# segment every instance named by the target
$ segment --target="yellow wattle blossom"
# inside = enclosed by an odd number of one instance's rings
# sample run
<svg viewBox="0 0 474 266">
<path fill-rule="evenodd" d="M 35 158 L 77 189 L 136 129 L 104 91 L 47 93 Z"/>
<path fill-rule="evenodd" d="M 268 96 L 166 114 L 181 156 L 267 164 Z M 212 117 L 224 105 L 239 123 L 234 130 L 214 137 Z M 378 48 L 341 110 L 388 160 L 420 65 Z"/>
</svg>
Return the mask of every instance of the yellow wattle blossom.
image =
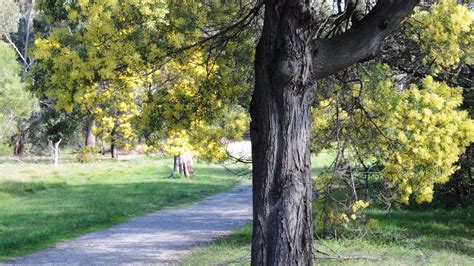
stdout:
<svg viewBox="0 0 474 266">
<path fill-rule="evenodd" d="M 467 43 L 467 48 L 462 45 L 464 40 L 472 40 L 474 38 L 473 30 L 474 12 L 469 10 L 466 5 L 459 5 L 456 0 L 440 0 L 433 5 L 430 11 L 418 11 L 409 19 L 410 23 L 414 28 L 409 34 L 414 41 L 428 54 L 424 61 L 427 65 L 432 63 L 432 71 L 439 72 L 442 68 L 453 67 L 459 63 L 462 58 L 469 62 L 472 60 L 472 45 L 468 45 L 469 41 Z"/>
<path fill-rule="evenodd" d="M 378 65 L 370 76 L 364 77 L 363 82 L 364 91 L 360 92 L 360 96 L 357 100 L 373 118 L 369 120 L 355 110 L 351 110 L 352 119 L 348 119 L 348 113 L 344 111 L 338 101 L 346 102 L 353 98 L 352 91 L 348 91 L 346 96 L 337 94 L 321 101 L 319 107 L 313 109 L 313 132 L 322 138 L 313 140 L 312 147 L 316 151 L 326 148 L 331 148 L 331 142 L 327 141 L 337 132 L 344 137 L 348 134 L 353 134 L 356 138 L 353 145 L 363 154 L 372 154 L 383 167 L 382 174 L 398 194 L 398 200 L 403 203 L 408 204 L 411 196 L 419 203 L 432 201 L 434 185 L 445 183 L 456 169 L 454 165 L 467 146 L 474 141 L 474 121 L 469 118 L 468 113 L 457 109 L 463 101 L 461 88 L 453 88 L 442 82 L 437 82 L 430 75 L 421 80 L 421 86 L 413 84 L 403 91 L 396 91 L 391 81 L 392 77 L 389 67 L 385 65 Z M 375 125 L 383 134 L 370 131 Z M 359 208 L 360 203 L 356 203 L 353 208 Z"/>
</svg>

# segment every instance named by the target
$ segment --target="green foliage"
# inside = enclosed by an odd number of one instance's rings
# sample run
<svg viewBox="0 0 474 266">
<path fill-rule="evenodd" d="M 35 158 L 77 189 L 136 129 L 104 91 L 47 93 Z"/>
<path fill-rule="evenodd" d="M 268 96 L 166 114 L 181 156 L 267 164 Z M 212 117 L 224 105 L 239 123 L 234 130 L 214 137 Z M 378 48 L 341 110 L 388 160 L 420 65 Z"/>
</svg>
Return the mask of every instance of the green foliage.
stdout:
<svg viewBox="0 0 474 266">
<path fill-rule="evenodd" d="M 241 114 L 235 115 L 236 121 L 231 127 L 218 128 L 222 123 L 218 120 L 236 108 L 236 102 L 244 106 L 248 104 L 252 71 L 253 44 L 248 35 L 228 40 L 225 47 L 197 48 L 176 56 L 176 51 L 205 37 L 202 29 L 211 24 L 229 23 L 246 10 L 247 5 L 215 3 L 201 3 L 174 1 L 76 1 L 61 4 L 57 1 L 40 1 L 38 5 L 54 28 L 46 38 L 40 38 L 35 41 L 35 54 L 37 63 L 32 72 L 35 79 L 35 90 L 48 98 L 56 100 L 56 108 L 71 112 L 76 105 L 85 113 L 92 115 L 97 122 L 94 133 L 103 139 L 126 149 L 130 148 L 142 134 L 150 145 L 148 150 L 161 147 L 163 138 L 186 134 L 194 144 L 186 148 L 203 155 L 216 154 L 212 159 L 221 158 L 223 153 L 219 143 L 223 137 L 237 136 L 245 130 L 244 121 L 249 120 Z M 173 54 L 172 60 L 167 56 Z"/>
<path fill-rule="evenodd" d="M 19 75 L 20 71 L 20 67 L 17 62 L 15 52 L 4 42 L 0 41 L 0 142 L 4 142 L 12 135 L 16 132 L 17 128 L 22 121 L 30 116 L 37 108 L 37 100 L 28 92 L 23 88 L 25 87 L 21 80 Z"/>
<path fill-rule="evenodd" d="M 220 160 L 226 155 L 221 143 L 222 139 L 240 139 L 248 127 L 249 120 L 244 110 L 235 104 L 231 105 L 229 98 L 234 96 L 221 96 L 229 89 L 222 84 L 214 81 L 220 77 L 217 73 L 220 66 L 214 63 L 213 68 L 209 68 L 204 61 L 202 53 L 194 52 L 185 63 L 173 60 L 165 65 L 161 71 L 167 75 L 158 76 L 156 84 L 160 85 L 149 100 L 144 103 L 141 119 L 141 127 L 144 132 L 149 131 L 148 139 L 151 145 L 157 147 L 161 146 L 164 151 L 171 156 L 187 152 L 191 152 L 200 157 L 209 160 Z M 162 136 L 166 136 L 166 140 L 162 143 Z"/>
<path fill-rule="evenodd" d="M 86 147 L 84 148 L 79 150 L 77 155 L 76 156 L 76 160 L 80 163 L 91 163 L 95 161 L 96 160 L 96 156 L 98 153 L 98 149 L 95 147 Z"/>
<path fill-rule="evenodd" d="M 76 109 L 69 113 L 63 110 L 57 110 L 49 104 L 42 104 L 39 111 L 36 115 L 36 121 L 28 126 L 29 134 L 26 142 L 31 145 L 31 152 L 35 154 L 49 154 L 50 150 L 48 146 L 49 141 L 58 142 L 61 138 L 61 146 L 68 146 L 72 148 L 81 147 L 84 142 L 81 130 L 84 123 L 82 114 Z"/>
<path fill-rule="evenodd" d="M 137 123 L 148 144 L 148 150 L 160 149 L 171 155 L 178 154 L 184 152 L 190 152 L 207 160 L 218 160 L 223 158 L 225 154 L 222 144 L 222 140 L 229 140 L 240 139 L 243 133 L 247 130 L 249 119 L 244 110 L 248 105 L 253 73 L 252 69 L 253 51 L 252 35 L 247 31 L 224 42 L 224 46 L 211 42 L 201 47 L 189 51 L 168 61 L 150 76 L 150 89 L 147 94 L 149 98 L 142 104 L 143 110 Z M 245 8 L 235 3 L 224 4 L 217 2 L 212 2 L 204 4 L 196 3 L 188 4 L 184 3 L 170 2 L 168 15 L 169 25 L 164 31 L 167 35 L 168 47 L 176 49 L 193 43 L 204 37 L 201 29 L 205 28 L 207 24 L 224 24 L 235 19 L 236 14 L 244 14 Z"/>
<path fill-rule="evenodd" d="M 136 136 L 131 127 L 132 120 L 138 113 L 137 101 L 142 95 L 146 79 L 142 73 L 150 70 L 151 64 L 161 53 L 157 46 L 151 44 L 151 40 L 157 38 L 157 28 L 165 23 L 167 8 L 163 1 L 81 1 L 67 2 L 61 8 L 55 3 L 43 1 L 39 5 L 47 16 L 54 14 L 53 10 L 60 8 L 66 16 L 48 17 L 55 26 L 47 38 L 40 38 L 35 41 L 35 56 L 38 61 L 33 70 L 33 74 L 39 80 L 35 85 L 35 90 L 51 99 L 57 99 L 56 108 L 71 112 L 76 105 L 85 113 L 90 114 L 97 120 L 97 127 L 94 131 L 107 141 L 111 141 L 111 135 L 114 135 L 116 144 L 127 148 Z"/>
<path fill-rule="evenodd" d="M 14 33 L 18 31 L 18 26 L 21 14 L 20 15 L 20 10 L 18 6 L 14 0 L 0 0 L 0 6 L 2 7 L 0 10 L 0 39 L 5 35 L 9 35 L 10 33 Z"/>
</svg>

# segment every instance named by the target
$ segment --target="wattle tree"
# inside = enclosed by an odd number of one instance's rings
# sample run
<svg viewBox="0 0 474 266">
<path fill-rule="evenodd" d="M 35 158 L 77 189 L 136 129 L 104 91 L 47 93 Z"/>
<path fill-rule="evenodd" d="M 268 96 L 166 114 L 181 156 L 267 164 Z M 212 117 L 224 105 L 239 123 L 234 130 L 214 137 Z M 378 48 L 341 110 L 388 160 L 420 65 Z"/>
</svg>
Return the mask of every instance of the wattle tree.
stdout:
<svg viewBox="0 0 474 266">
<path fill-rule="evenodd" d="M 358 62 L 368 59 L 377 52 L 384 38 L 404 19 L 409 15 L 418 2 L 417 0 L 379 0 L 366 15 L 357 0 L 348 1 L 347 9 L 350 29 L 332 37 L 321 39 L 315 37 L 324 21 L 320 20 L 318 7 L 312 1 L 277 0 L 264 2 L 265 10 L 263 30 L 256 52 L 255 67 L 255 86 L 250 111 L 252 120 L 250 130 L 252 143 L 253 175 L 253 206 L 254 210 L 252 250 L 252 265 L 311 265 L 313 257 L 312 190 L 312 181 L 310 167 L 310 109 L 317 89 L 316 80 L 334 74 Z"/>
</svg>

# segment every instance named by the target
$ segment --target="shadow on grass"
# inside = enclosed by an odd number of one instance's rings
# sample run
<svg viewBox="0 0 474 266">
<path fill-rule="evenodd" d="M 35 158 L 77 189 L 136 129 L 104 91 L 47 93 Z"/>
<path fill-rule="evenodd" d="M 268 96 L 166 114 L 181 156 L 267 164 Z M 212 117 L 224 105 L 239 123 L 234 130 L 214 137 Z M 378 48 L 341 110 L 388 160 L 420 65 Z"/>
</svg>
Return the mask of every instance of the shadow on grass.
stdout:
<svg viewBox="0 0 474 266">
<path fill-rule="evenodd" d="M 237 246 L 235 247 L 242 246 L 248 246 L 251 244 L 252 232 L 252 227 L 251 223 L 249 223 L 227 236 L 220 238 L 214 242 L 212 243 L 219 246 L 222 245 Z"/>
<path fill-rule="evenodd" d="M 9 181 L 7 182 L 0 183 L 0 192 L 8 194 L 12 196 L 25 196 L 36 193 L 40 191 L 52 188 L 66 187 L 66 182 L 45 183 L 47 182 L 13 182 Z"/>
<path fill-rule="evenodd" d="M 1 183 L 3 193 L 10 193 L 12 197 L 0 202 L 0 259 L 6 259 L 39 249 L 56 242 L 127 220 L 132 217 L 141 215 L 164 208 L 184 204 L 203 199 L 208 195 L 220 192 L 231 187 L 228 183 L 213 182 L 205 178 L 201 181 L 178 179 L 172 179 L 157 178 L 156 181 L 118 184 L 97 184 L 71 185 L 67 186 L 62 183 L 9 183 L 5 186 Z"/>
<path fill-rule="evenodd" d="M 386 213 L 382 211 L 373 211 L 369 217 L 377 219 L 380 223 L 381 230 L 373 236 L 376 242 L 389 243 L 399 242 L 400 244 L 407 245 L 413 244 L 427 249 L 438 250 L 451 250 L 454 252 L 471 256 L 474 254 L 474 234 L 473 207 L 469 208 L 449 211 L 440 209 L 428 210 L 392 210 Z"/>
</svg>

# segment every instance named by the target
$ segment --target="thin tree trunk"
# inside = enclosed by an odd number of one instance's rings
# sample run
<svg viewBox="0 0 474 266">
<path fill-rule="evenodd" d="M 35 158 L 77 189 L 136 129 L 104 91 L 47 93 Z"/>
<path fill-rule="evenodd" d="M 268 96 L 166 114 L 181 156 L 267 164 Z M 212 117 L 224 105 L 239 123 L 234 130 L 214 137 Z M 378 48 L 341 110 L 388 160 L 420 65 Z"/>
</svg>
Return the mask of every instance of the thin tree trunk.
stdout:
<svg viewBox="0 0 474 266">
<path fill-rule="evenodd" d="M 29 10 L 28 17 L 24 20 L 26 20 L 26 28 L 25 32 L 24 49 L 24 56 L 23 69 L 22 78 L 24 81 L 27 72 L 29 69 L 30 64 L 28 56 L 29 43 L 30 39 L 30 27 L 32 26 L 33 20 L 32 22 L 34 12 L 35 4 L 35 0 L 31 0 L 31 9 Z"/>
<path fill-rule="evenodd" d="M 176 177 L 176 176 L 180 171 L 179 166 L 180 168 L 180 155 L 174 155 L 174 163 L 172 175 L 170 176 L 175 177 Z"/>
<path fill-rule="evenodd" d="M 101 149 L 100 151 L 102 156 L 105 156 L 106 153 L 105 142 L 102 138 L 101 145 Z"/>
<path fill-rule="evenodd" d="M 118 155 L 116 153 L 116 142 L 115 129 L 113 129 L 111 133 L 111 144 L 110 146 L 111 158 L 116 159 L 118 158 Z"/>
<path fill-rule="evenodd" d="M 251 105 L 251 128 L 253 175 L 253 222 L 252 265 L 311 265 L 313 233 L 312 216 L 312 182 L 310 170 L 310 109 L 316 88 L 314 80 L 310 78 L 311 70 L 311 61 L 310 34 L 302 25 L 304 6 L 294 5 L 281 1 L 280 5 L 266 5 L 265 20 L 262 36 L 258 45 L 255 64 L 256 82 Z"/>
<path fill-rule="evenodd" d="M 59 146 L 62 140 L 63 139 L 59 139 L 59 141 L 55 142 L 54 142 L 51 140 L 49 140 L 49 145 L 51 149 L 52 152 L 53 162 L 54 165 L 59 165 Z"/>
<path fill-rule="evenodd" d="M 24 146 L 25 132 L 21 130 L 19 130 L 15 139 L 14 154 L 16 156 L 22 156 L 24 150 Z"/>
<path fill-rule="evenodd" d="M 88 124 L 87 122 L 86 131 L 86 144 L 85 142 L 86 147 L 96 147 L 96 137 L 93 132 L 92 129 L 95 125 L 96 123 L 94 119 L 92 119 Z"/>
<path fill-rule="evenodd" d="M 111 158 L 116 159 L 117 159 L 116 149 L 115 145 L 115 141 L 112 141 L 111 144 Z"/>
</svg>

